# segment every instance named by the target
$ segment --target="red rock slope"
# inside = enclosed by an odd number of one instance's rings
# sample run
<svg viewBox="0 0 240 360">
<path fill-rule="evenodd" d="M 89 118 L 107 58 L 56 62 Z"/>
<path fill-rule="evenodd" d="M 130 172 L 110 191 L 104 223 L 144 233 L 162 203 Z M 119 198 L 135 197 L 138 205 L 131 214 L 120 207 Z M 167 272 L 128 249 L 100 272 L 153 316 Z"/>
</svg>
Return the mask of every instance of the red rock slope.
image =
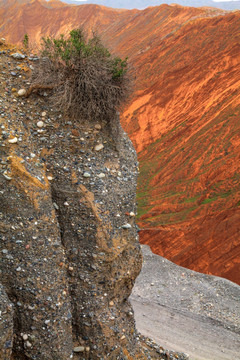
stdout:
<svg viewBox="0 0 240 360">
<path fill-rule="evenodd" d="M 94 5 L 70 6 L 59 4 L 34 1 L 23 5 L 16 3 L 13 7 L 0 9 L 0 34 L 7 37 L 9 41 L 20 42 L 26 32 L 31 39 L 40 40 L 41 36 L 68 32 L 72 28 L 81 25 L 88 31 L 98 29 L 107 45 L 123 56 L 128 56 L 135 67 L 136 85 L 135 95 L 123 115 L 122 123 L 132 139 L 139 154 L 140 170 L 138 199 L 139 203 L 139 225 L 146 230 L 141 232 L 141 241 L 150 245 L 154 251 L 181 265 L 196 270 L 226 277 L 240 284 L 240 261 L 240 140 L 239 136 L 240 118 L 240 12 L 226 13 L 220 10 L 163 5 L 142 10 L 120 11 Z M 10 21 L 6 27 L 7 19 L 14 19 Z"/>
<path fill-rule="evenodd" d="M 149 229 L 142 232 L 141 241 L 150 245 L 154 251 L 181 265 L 199 271 L 226 277 L 239 283 L 240 263 L 240 127 L 240 13 L 199 20 L 189 22 L 152 50 L 146 60 L 149 65 L 149 87 L 137 96 L 131 107 L 125 111 L 125 115 L 131 136 L 137 146 L 140 163 L 139 191 L 138 195 L 140 212 L 139 216 L 140 226 Z"/>
</svg>

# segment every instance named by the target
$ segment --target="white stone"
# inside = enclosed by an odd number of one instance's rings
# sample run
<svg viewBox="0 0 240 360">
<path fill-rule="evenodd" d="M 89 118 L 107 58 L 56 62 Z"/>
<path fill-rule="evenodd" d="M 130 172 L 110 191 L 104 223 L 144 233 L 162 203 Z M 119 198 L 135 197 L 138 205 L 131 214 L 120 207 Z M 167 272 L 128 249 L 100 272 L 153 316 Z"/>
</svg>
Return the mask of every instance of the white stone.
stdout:
<svg viewBox="0 0 240 360">
<path fill-rule="evenodd" d="M 27 334 L 23 334 L 22 337 L 24 341 L 28 340 L 28 335 Z"/>
<path fill-rule="evenodd" d="M 24 96 L 26 94 L 26 90 L 24 89 L 20 89 L 18 92 L 18 96 Z"/>
<path fill-rule="evenodd" d="M 46 112 L 42 112 L 41 116 L 44 117 L 48 114 Z"/>
<path fill-rule="evenodd" d="M 3 176 L 9 181 L 13 179 L 12 178 L 6 174 L 4 172 Z"/>
<path fill-rule="evenodd" d="M 79 347 L 74 347 L 73 351 L 76 353 L 84 352 L 85 348 L 82 346 L 77 346 Z"/>
<path fill-rule="evenodd" d="M 54 180 L 53 179 L 53 177 L 51 176 L 47 176 L 47 179 L 50 181 Z"/>
<path fill-rule="evenodd" d="M 130 217 L 134 217 L 135 215 L 135 213 L 134 212 L 130 212 L 129 216 L 130 214 Z"/>
<path fill-rule="evenodd" d="M 97 145 L 96 145 L 94 149 L 96 150 L 94 151 L 99 151 L 103 149 L 104 148 L 103 144 L 99 144 Z"/>
<path fill-rule="evenodd" d="M 96 175 L 100 178 L 104 178 L 105 176 L 105 174 L 103 173 L 98 174 L 100 175 Z"/>
<path fill-rule="evenodd" d="M 15 137 L 13 138 L 8 140 L 8 142 L 13 144 L 18 142 L 18 141 L 17 137 Z"/>
<path fill-rule="evenodd" d="M 18 53 L 11 54 L 12 57 L 16 59 L 24 59 L 25 57 L 26 56 L 22 54 L 17 52 Z"/>
<path fill-rule="evenodd" d="M 132 228 L 131 224 L 127 223 L 123 225 L 122 228 L 124 229 L 128 229 Z"/>
<path fill-rule="evenodd" d="M 90 173 L 86 172 L 84 172 L 83 177 L 88 178 L 91 176 Z"/>
<path fill-rule="evenodd" d="M 37 123 L 37 127 L 42 128 L 44 126 L 44 122 L 42 121 L 38 121 Z"/>
</svg>

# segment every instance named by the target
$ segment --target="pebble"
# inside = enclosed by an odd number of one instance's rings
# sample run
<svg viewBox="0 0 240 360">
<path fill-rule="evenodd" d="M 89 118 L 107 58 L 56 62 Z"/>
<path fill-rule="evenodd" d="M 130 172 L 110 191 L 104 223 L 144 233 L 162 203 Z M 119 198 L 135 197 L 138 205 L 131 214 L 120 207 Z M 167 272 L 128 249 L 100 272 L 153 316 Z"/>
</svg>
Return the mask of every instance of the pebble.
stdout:
<svg viewBox="0 0 240 360">
<path fill-rule="evenodd" d="M 42 128 L 44 126 L 44 122 L 40 120 L 40 121 L 37 122 L 37 127 Z"/>
<path fill-rule="evenodd" d="M 17 53 L 12 54 L 11 57 L 15 58 L 16 59 L 24 59 L 25 57 L 26 56 L 22 54 L 17 52 Z"/>
<path fill-rule="evenodd" d="M 95 127 L 96 130 L 101 130 L 102 128 L 103 127 L 99 124 L 96 124 Z"/>
<path fill-rule="evenodd" d="M 8 140 L 9 143 L 13 144 L 18 142 L 18 141 L 17 137 L 15 137 L 13 138 Z"/>
<path fill-rule="evenodd" d="M 130 217 L 134 217 L 135 215 L 135 213 L 134 212 L 130 212 L 129 216 L 130 214 Z"/>
<path fill-rule="evenodd" d="M 84 352 L 85 348 L 82 346 L 77 346 L 79 347 L 76 347 L 72 350 L 76 353 Z"/>
<path fill-rule="evenodd" d="M 84 172 L 83 177 L 88 178 L 91 176 L 89 172 Z"/>
<path fill-rule="evenodd" d="M 18 92 L 18 96 L 24 96 L 26 94 L 26 90 L 24 89 L 20 89 Z"/>
<path fill-rule="evenodd" d="M 26 345 L 28 348 L 32 347 L 32 344 L 28 341 L 27 340 Z"/>
<path fill-rule="evenodd" d="M 51 176 L 47 176 L 47 179 L 50 181 L 54 180 L 53 179 L 53 177 Z"/>
<path fill-rule="evenodd" d="M 101 173 L 97 175 L 99 179 L 100 178 L 104 178 L 105 176 L 105 174 L 103 173 Z"/>
<path fill-rule="evenodd" d="M 41 116 L 44 117 L 48 114 L 46 112 L 42 112 Z"/>
<path fill-rule="evenodd" d="M 28 335 L 27 334 L 23 334 L 23 336 L 22 337 L 24 341 L 28 340 Z"/>
<path fill-rule="evenodd" d="M 109 304 L 109 306 L 114 306 L 114 302 L 112 301 L 110 301 Z"/>
<path fill-rule="evenodd" d="M 124 229 L 128 229 L 132 228 L 131 224 L 127 223 L 123 225 L 122 228 Z"/>
<path fill-rule="evenodd" d="M 53 203 L 53 207 L 57 210 L 59 210 L 59 206 L 54 202 Z"/>
<path fill-rule="evenodd" d="M 95 151 L 99 151 L 103 149 L 104 147 L 104 145 L 103 144 L 99 144 L 94 147 Z"/>
<path fill-rule="evenodd" d="M 2 175 L 6 178 L 6 179 L 10 181 L 11 180 L 13 179 L 9 176 L 5 174 Z"/>
</svg>

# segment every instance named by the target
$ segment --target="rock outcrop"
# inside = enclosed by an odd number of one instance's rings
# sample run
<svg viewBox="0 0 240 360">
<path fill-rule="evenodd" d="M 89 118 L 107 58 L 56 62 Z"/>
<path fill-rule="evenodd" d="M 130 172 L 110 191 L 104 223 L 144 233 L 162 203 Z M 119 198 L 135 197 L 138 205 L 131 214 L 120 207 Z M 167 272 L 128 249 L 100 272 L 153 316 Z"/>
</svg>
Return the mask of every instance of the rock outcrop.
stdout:
<svg viewBox="0 0 240 360">
<path fill-rule="evenodd" d="M 15 314 L 14 330 L 15 334 L 14 353 L 17 357 L 24 352 L 25 356 L 32 359 L 70 359 L 74 347 L 84 345 L 84 351 L 88 351 L 93 360 L 109 353 L 114 359 L 134 352 L 137 348 L 133 316 L 128 300 L 135 279 L 141 269 L 141 255 L 134 223 L 125 213 L 135 212 L 135 191 L 137 171 L 137 163 L 135 151 L 124 133 L 119 131 L 119 149 L 116 148 L 110 127 L 106 124 L 97 124 L 94 118 L 92 123 L 79 124 L 72 123 L 47 107 L 47 101 L 35 99 L 31 105 L 24 99 L 7 93 L 1 98 L 2 112 L 2 129 L 3 141 L 2 145 L 1 204 L 1 249 L 3 256 L 1 263 L 1 281 L 9 297 L 14 304 Z M 104 144 L 100 151 L 95 150 L 100 143 Z M 128 229 L 124 228 L 125 223 L 131 223 Z"/>
<path fill-rule="evenodd" d="M 1 217 L 1 282 L 6 293 L 13 305 L 14 313 L 12 359 L 60 360 L 77 359 L 128 359 L 167 358 L 152 349 L 143 348 L 135 328 L 133 312 L 128 299 L 135 280 L 141 269 L 142 257 L 134 217 L 136 210 L 135 200 L 136 180 L 138 174 L 136 153 L 130 141 L 121 128 L 117 114 L 111 125 L 105 122 L 100 123 L 95 119 L 83 123 L 73 122 L 49 105 L 48 94 L 34 95 L 26 99 L 22 90 L 28 86 L 28 71 L 33 59 L 21 56 L 15 57 L 9 56 L 15 51 L 5 47 L 0 58 L 2 72 L 0 76 L 1 146 L 1 172 L 0 177 L 1 199 L 0 203 Z M 2 360 L 10 359 L 12 322 L 11 324 L 11 310 L 1 324 L 9 330 L 0 338 L 4 348 L 9 344 Z M 7 298 L 3 292 L 3 308 Z"/>
</svg>

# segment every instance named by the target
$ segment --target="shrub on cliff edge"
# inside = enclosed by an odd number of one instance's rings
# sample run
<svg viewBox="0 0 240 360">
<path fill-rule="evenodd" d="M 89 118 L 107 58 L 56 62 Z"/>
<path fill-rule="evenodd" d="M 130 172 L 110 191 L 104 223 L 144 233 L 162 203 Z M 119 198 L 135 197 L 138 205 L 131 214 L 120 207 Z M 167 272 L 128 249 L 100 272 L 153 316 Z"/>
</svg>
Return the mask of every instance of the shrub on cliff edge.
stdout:
<svg viewBox="0 0 240 360">
<path fill-rule="evenodd" d="M 98 36 L 95 35 L 87 41 L 82 30 L 77 29 L 70 32 L 70 36 L 66 38 L 62 35 L 57 39 L 47 37 L 42 39 L 42 56 L 40 61 L 33 74 L 33 85 L 38 84 L 47 88 L 53 87 L 53 97 L 55 104 L 72 118 L 78 120 L 90 120 L 94 118 L 110 121 L 113 117 L 116 111 L 127 98 L 129 94 L 129 88 L 130 82 L 127 73 L 127 59 L 122 60 L 121 58 L 113 56 L 103 45 Z"/>
</svg>

